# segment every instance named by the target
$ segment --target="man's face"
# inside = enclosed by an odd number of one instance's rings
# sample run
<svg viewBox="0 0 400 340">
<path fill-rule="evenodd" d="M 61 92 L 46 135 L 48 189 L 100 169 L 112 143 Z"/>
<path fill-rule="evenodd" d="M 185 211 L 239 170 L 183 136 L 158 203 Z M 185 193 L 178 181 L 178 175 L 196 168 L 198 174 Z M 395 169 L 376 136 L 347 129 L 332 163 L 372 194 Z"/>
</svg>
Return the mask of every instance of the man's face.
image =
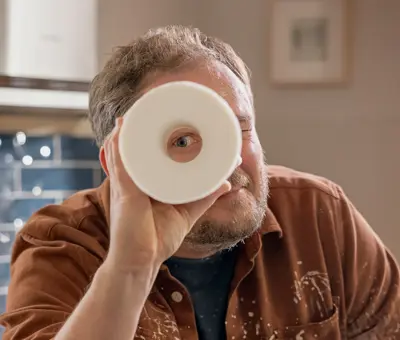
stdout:
<svg viewBox="0 0 400 340">
<path fill-rule="evenodd" d="M 174 81 L 191 81 L 207 86 L 215 91 L 224 98 L 233 110 L 238 118 L 242 129 L 242 149 L 241 153 L 242 163 L 236 169 L 229 180 L 233 186 L 231 192 L 220 197 L 214 204 L 197 222 L 186 238 L 183 246 L 201 252 L 212 252 L 231 247 L 251 234 L 260 227 L 264 217 L 267 205 L 268 187 L 267 171 L 263 153 L 254 124 L 254 111 L 251 98 L 245 86 L 228 67 L 218 62 L 213 64 L 188 70 L 184 70 L 172 73 L 154 75 L 151 79 L 150 86 L 146 87 L 144 92 L 163 84 Z M 177 161 L 187 161 L 194 158 L 201 149 L 201 138 L 192 131 L 183 129 L 174 134 L 167 146 L 170 156 Z"/>
</svg>

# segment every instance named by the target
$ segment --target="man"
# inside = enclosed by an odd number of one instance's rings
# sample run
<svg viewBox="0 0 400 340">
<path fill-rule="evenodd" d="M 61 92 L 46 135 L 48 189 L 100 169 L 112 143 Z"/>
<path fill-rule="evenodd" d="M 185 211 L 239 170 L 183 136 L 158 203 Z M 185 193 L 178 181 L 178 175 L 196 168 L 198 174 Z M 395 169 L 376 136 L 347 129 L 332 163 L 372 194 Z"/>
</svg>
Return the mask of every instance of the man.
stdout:
<svg viewBox="0 0 400 340">
<path fill-rule="evenodd" d="M 6 314 L 0 319 L 6 328 L 4 340 L 55 340 L 206 339 L 400 339 L 400 298 L 398 265 L 367 223 L 338 186 L 322 178 L 281 167 L 266 166 L 254 123 L 253 99 L 247 70 L 243 62 L 227 44 L 205 35 L 194 29 L 174 26 L 151 31 L 128 45 L 119 48 L 92 84 L 90 94 L 90 118 L 97 141 L 101 147 L 100 160 L 108 178 L 100 188 L 78 193 L 60 206 L 49 206 L 35 214 L 17 236 L 12 257 L 12 274 Z M 180 80 L 197 82 L 211 88 L 223 96 L 240 119 L 243 134 L 242 163 L 218 191 L 206 199 L 187 205 L 171 206 L 150 200 L 132 182 L 122 166 L 118 149 L 118 136 L 122 121 L 121 117 L 137 98 L 158 85 Z M 196 136 L 182 135 L 169 146 L 173 158 L 196 150 Z M 139 141 L 145 153 L 147 141 Z"/>
</svg>

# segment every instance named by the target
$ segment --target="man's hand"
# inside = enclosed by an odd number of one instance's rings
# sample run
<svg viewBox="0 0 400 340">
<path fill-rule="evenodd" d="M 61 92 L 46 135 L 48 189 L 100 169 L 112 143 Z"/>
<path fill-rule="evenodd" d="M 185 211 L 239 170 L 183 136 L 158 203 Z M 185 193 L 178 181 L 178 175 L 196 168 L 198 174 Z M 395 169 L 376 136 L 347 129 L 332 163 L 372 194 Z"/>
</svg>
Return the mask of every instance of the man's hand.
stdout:
<svg viewBox="0 0 400 340">
<path fill-rule="evenodd" d="M 120 157 L 118 144 L 120 128 L 122 124 L 122 118 L 117 120 L 116 126 L 104 145 L 108 173 L 110 180 L 110 247 L 107 261 L 111 261 L 113 266 L 129 271 L 134 271 L 143 266 L 158 266 L 177 251 L 194 224 L 215 201 L 223 194 L 230 190 L 231 186 L 228 181 L 213 194 L 202 200 L 184 205 L 169 205 L 154 201 L 138 189 L 125 170 Z"/>
</svg>

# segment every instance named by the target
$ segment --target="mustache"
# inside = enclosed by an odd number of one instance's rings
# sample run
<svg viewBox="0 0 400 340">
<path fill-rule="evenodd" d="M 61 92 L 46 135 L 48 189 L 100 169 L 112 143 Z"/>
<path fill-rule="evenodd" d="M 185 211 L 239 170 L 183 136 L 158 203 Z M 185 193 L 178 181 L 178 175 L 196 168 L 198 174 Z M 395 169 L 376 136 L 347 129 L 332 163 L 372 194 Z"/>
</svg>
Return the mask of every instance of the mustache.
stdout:
<svg viewBox="0 0 400 340">
<path fill-rule="evenodd" d="M 244 174 L 242 170 L 238 169 L 236 169 L 233 173 L 228 180 L 231 183 L 232 187 L 242 187 L 247 188 L 250 186 L 251 182 L 249 178 L 246 174 Z"/>
</svg>

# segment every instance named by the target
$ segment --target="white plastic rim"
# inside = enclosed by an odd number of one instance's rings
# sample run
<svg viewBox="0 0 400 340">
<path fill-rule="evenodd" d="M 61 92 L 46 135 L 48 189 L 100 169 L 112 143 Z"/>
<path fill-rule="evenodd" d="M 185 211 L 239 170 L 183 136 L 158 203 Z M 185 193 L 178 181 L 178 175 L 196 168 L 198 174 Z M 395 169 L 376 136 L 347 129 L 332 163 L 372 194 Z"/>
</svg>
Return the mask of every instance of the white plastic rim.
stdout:
<svg viewBox="0 0 400 340">
<path fill-rule="evenodd" d="M 241 129 L 234 112 L 225 100 L 213 90 L 200 84 L 185 81 L 168 83 L 155 88 L 143 95 L 125 114 L 119 137 L 119 146 L 122 162 L 127 172 L 139 189 L 150 197 L 158 201 L 169 204 L 182 204 L 200 200 L 215 192 L 231 175 L 240 161 L 242 142 Z M 198 131 L 202 139 L 202 147 L 200 152 L 192 161 L 185 163 L 177 162 L 171 159 L 166 150 L 166 136 L 170 130 L 189 125 Z"/>
</svg>

